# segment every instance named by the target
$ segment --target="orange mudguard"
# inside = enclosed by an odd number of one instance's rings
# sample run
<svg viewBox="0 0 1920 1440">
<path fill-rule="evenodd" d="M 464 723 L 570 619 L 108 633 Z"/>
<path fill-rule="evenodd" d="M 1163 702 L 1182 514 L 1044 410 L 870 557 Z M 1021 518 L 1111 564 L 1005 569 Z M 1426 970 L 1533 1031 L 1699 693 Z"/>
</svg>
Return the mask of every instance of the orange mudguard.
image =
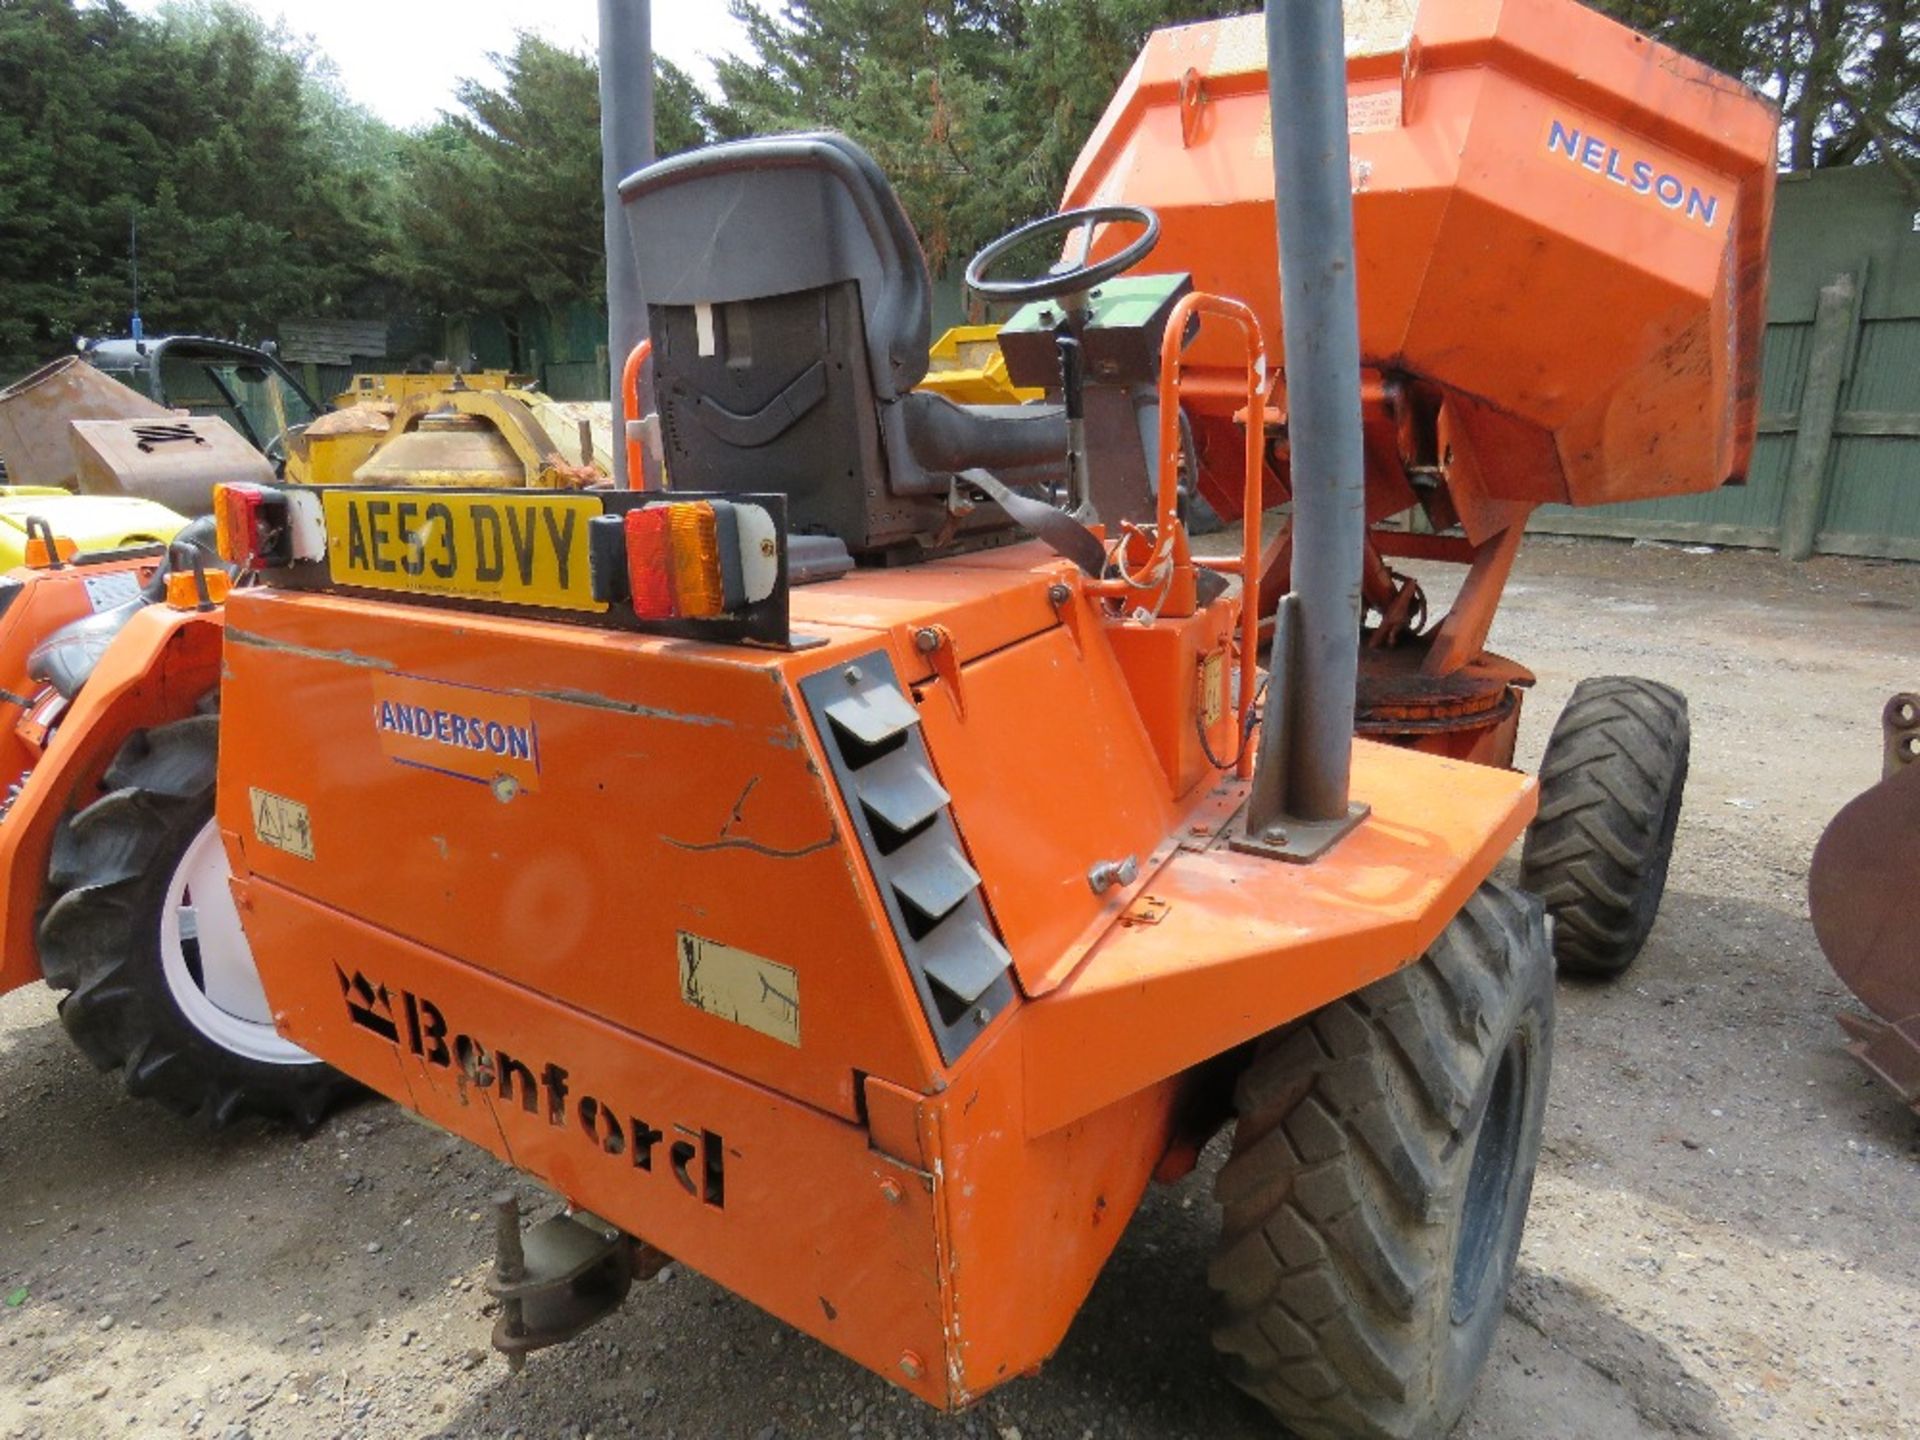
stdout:
<svg viewBox="0 0 1920 1440">
<path fill-rule="evenodd" d="M 139 611 L 116 638 L 78 696 L 62 714 L 44 753 L 36 760 L 0 824 L 0 994 L 41 977 L 35 930 L 54 833 L 61 819 L 92 798 L 107 767 L 132 731 L 192 715 L 198 702 L 219 685 L 221 611 L 182 611 L 158 604 Z"/>
</svg>

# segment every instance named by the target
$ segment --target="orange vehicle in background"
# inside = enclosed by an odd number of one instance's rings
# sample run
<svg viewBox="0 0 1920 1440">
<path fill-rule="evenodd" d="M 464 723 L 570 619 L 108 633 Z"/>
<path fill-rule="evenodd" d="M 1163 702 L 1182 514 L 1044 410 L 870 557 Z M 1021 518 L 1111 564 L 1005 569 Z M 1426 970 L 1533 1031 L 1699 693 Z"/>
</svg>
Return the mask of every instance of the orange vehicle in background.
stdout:
<svg viewBox="0 0 1920 1440">
<path fill-rule="evenodd" d="M 1216 1338 L 1239 1382 L 1300 1436 L 1439 1436 L 1459 1417 L 1504 1308 L 1538 1153 L 1551 1057 L 1554 969 L 1539 901 L 1490 877 L 1536 811 L 1536 785 L 1468 742 L 1354 740 L 1371 517 L 1477 503 L 1469 593 L 1498 592 L 1529 485 L 1606 471 L 1606 446 L 1672 434 L 1675 474 L 1736 469 L 1764 185 L 1728 184 L 1766 111 L 1725 82 L 1561 0 L 1429 3 L 1386 40 L 1345 46 L 1335 0 L 1290 0 L 1265 18 L 1158 35 L 1090 152 L 1104 188 L 975 257 L 974 289 L 1024 306 L 1000 337 L 1011 382 L 1050 392 L 1036 405 L 970 408 L 925 390 L 932 306 L 924 257 L 884 174 L 844 136 L 739 140 L 640 168 L 617 185 L 640 284 L 610 284 L 616 338 L 641 292 L 669 489 L 436 491 L 230 486 L 220 496 L 225 558 L 259 580 L 228 602 L 217 811 L 240 913 L 281 1035 L 542 1180 L 568 1205 L 523 1235 L 511 1200 L 500 1212 L 495 1343 L 515 1362 L 608 1314 L 638 1274 L 674 1256 L 940 1408 L 965 1407 L 1053 1352 L 1150 1181 L 1181 1176 L 1230 1121 Z M 1465 369 L 1443 343 L 1379 349 L 1380 268 L 1354 260 L 1374 191 L 1429 191 L 1404 264 L 1415 277 L 1475 223 L 1510 273 L 1532 255 L 1551 284 L 1521 294 L 1605 354 L 1517 350 L 1505 380 L 1482 365 L 1474 323 L 1514 339 L 1499 315 L 1449 312 Z M 1476 204 L 1491 158 L 1517 167 L 1501 193 L 1620 219 L 1605 254 Z M 1523 102 L 1530 86 L 1643 127 L 1617 183 L 1551 138 L 1576 111 Z M 1223 227 L 1277 214 L 1280 256 L 1249 243 L 1240 273 L 1206 273 L 1183 253 L 1208 184 Z M 1198 560 L 1179 511 L 1196 466 L 1217 504 L 1238 496 L 1238 552 Z M 1566 313 L 1616 294 L 1620 263 L 1662 274 L 1667 302 L 1628 327 Z M 1404 599 L 1388 603 L 1407 644 L 1489 665 L 1465 621 L 1427 637 Z M 1712 224 L 1633 185 L 1640 158 L 1718 198 Z M 1661 417 L 1672 385 L 1729 398 L 1682 438 Z M 1396 73 L 1404 141 L 1364 125 L 1375 78 Z M 609 93 L 648 83 L 644 48 L 602 47 Z M 1292 564 L 1276 572 L 1259 517 L 1290 496 Z M 1016 243 L 1053 241 L 1065 255 L 1043 275 L 1001 274 Z M 1737 132 L 1718 180 L 1688 138 L 1721 121 Z M 1496 737 L 1511 713 L 1497 697 L 1476 723 Z M 1492 474 L 1530 455 L 1544 466 L 1525 481 Z M 1178 107 L 1127 108 L 1172 83 Z"/>
<path fill-rule="evenodd" d="M 77 1045 L 102 1070 L 118 1070 L 128 1091 L 216 1127 L 243 1113 L 266 1114 L 309 1128 L 350 1087 L 344 1078 L 277 1033 L 229 891 L 227 863 L 213 819 L 223 601 L 231 578 L 215 553 L 212 521 L 190 523 L 171 543 L 84 553 L 36 519 L 25 566 L 0 579 L 0 770 L 0 995 L 41 979 L 61 993 L 60 1018 Z"/>
</svg>

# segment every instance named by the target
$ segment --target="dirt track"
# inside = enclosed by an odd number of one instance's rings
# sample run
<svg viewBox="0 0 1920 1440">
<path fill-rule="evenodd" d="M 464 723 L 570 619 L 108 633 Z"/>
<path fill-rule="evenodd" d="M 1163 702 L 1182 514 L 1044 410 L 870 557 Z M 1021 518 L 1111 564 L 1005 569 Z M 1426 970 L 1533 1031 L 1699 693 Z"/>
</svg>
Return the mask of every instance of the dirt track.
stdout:
<svg viewBox="0 0 1920 1440">
<path fill-rule="evenodd" d="M 1460 1436 L 1480 1440 L 1632 1440 L 1636 1437 L 1920 1437 L 1920 1125 L 1841 1056 L 1830 1013 L 1850 1002 L 1817 953 L 1803 903 L 1806 859 L 1827 817 L 1878 773 L 1878 710 L 1889 692 L 1920 683 L 1920 568 L 1534 541 L 1525 553 L 1493 641 L 1540 672 L 1521 748 L 1530 766 L 1573 682 L 1586 673 L 1635 672 L 1680 685 L 1693 700 L 1694 767 L 1668 901 L 1647 953 L 1613 988 L 1564 984 L 1548 1141 L 1510 1313 Z M 536 1357 L 517 1380 L 485 1348 L 483 1198 L 509 1178 L 494 1162 L 378 1103 L 351 1108 L 306 1142 L 256 1127 L 209 1139 L 122 1095 L 69 1046 L 42 988 L 0 999 L 0 1436 L 717 1436 L 1196 1437 L 1271 1437 L 1273 1428 L 1221 1384 L 1206 1338 L 1205 1263 L 1216 1226 L 1204 1173 L 1149 1197 L 1060 1353 L 1038 1378 L 1012 1383 L 968 1418 L 946 1420 L 677 1266 L 571 1349 Z"/>
</svg>

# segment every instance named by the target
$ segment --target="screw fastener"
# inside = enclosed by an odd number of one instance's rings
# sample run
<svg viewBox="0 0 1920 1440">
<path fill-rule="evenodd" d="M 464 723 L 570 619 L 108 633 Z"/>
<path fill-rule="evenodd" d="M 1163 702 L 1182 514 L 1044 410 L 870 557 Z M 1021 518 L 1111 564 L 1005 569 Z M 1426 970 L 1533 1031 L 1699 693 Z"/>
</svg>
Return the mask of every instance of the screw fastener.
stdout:
<svg viewBox="0 0 1920 1440">
<path fill-rule="evenodd" d="M 1131 885 L 1138 878 L 1139 869 L 1136 857 L 1130 855 L 1121 859 L 1101 861 L 1092 866 L 1087 876 L 1090 887 L 1097 896 L 1114 887 Z"/>
</svg>

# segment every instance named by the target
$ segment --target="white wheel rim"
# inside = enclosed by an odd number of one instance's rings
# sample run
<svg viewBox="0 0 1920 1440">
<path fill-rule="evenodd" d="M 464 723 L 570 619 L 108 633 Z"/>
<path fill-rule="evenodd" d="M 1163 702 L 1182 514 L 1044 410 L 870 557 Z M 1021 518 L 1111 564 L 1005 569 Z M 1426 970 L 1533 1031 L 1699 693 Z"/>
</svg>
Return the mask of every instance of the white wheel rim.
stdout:
<svg viewBox="0 0 1920 1440">
<path fill-rule="evenodd" d="M 241 1058 L 269 1064 L 295 1065 L 312 1063 L 313 1057 L 278 1034 L 230 889 L 230 869 L 216 824 L 210 819 L 194 838 L 171 876 L 161 916 L 160 950 L 163 974 L 173 1001 L 186 1020 L 214 1045 Z"/>
</svg>

